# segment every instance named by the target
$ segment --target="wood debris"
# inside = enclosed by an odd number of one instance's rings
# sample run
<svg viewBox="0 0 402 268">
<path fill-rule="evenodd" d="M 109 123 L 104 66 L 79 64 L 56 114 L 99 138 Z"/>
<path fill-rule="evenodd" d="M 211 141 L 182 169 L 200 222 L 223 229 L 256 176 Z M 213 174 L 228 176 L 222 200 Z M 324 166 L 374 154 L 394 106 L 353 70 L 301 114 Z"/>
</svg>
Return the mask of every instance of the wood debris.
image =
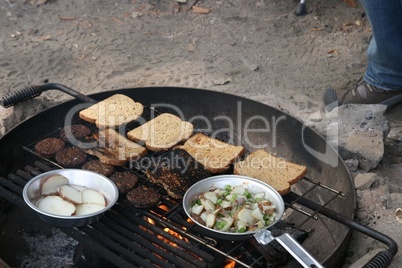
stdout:
<svg viewBox="0 0 402 268">
<path fill-rule="evenodd" d="M 210 10 L 206 8 L 204 8 L 197 6 L 193 6 L 192 8 L 192 12 L 195 14 L 209 14 L 210 12 Z"/>
<path fill-rule="evenodd" d="M 51 40 L 51 36 L 50 35 L 46 35 L 44 36 L 36 36 L 31 38 L 31 41 L 36 42 L 41 42 Z"/>
<path fill-rule="evenodd" d="M 357 6 L 356 2 L 354 1 L 356 0 L 343 0 L 346 4 L 354 8 L 358 7 Z"/>
<path fill-rule="evenodd" d="M 330 49 L 332 50 L 328 50 L 327 53 L 328 54 L 332 54 L 339 55 L 339 51 L 338 53 L 337 49 Z"/>
<path fill-rule="evenodd" d="M 315 28 L 311 28 L 310 31 L 320 31 L 324 29 L 325 28 L 313 27 Z"/>
<path fill-rule="evenodd" d="M 63 16 L 59 16 L 59 19 L 62 21 L 72 21 L 76 19 L 75 17 L 69 17 Z"/>
</svg>

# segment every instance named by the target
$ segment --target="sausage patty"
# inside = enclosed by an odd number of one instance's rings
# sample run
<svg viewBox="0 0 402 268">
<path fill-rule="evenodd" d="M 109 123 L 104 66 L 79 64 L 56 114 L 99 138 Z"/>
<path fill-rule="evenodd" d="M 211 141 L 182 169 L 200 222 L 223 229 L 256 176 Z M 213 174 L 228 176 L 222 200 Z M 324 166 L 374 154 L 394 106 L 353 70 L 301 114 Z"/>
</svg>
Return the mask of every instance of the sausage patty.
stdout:
<svg viewBox="0 0 402 268">
<path fill-rule="evenodd" d="M 154 188 L 148 187 L 144 185 L 141 185 L 129 191 L 126 196 L 127 200 L 135 207 L 140 208 L 150 208 L 155 206 L 158 205 L 161 196 Z"/>
<path fill-rule="evenodd" d="M 91 131 L 90 130 L 87 126 L 80 124 L 71 124 L 73 125 L 65 126 L 60 132 L 60 138 L 64 140 L 65 141 L 71 141 L 73 144 L 73 140 L 71 139 L 81 140 L 89 136 Z"/>
<path fill-rule="evenodd" d="M 100 160 L 91 160 L 87 162 L 82 166 L 82 169 L 93 171 L 108 177 L 113 174 L 113 173 L 115 170 L 114 166 L 107 164 L 102 163 Z"/>
<path fill-rule="evenodd" d="M 118 189 L 121 194 L 125 194 L 130 190 L 138 185 L 139 180 L 137 176 L 130 172 L 127 171 L 123 172 L 115 172 L 110 178 L 116 185 Z"/>
<path fill-rule="evenodd" d="M 56 154 L 55 159 L 58 163 L 64 167 L 76 167 L 81 165 L 86 161 L 87 157 L 87 156 L 81 149 L 69 147 L 61 150 Z"/>
<path fill-rule="evenodd" d="M 58 138 L 46 138 L 36 143 L 34 147 L 35 152 L 44 157 L 49 157 L 47 158 L 53 157 L 57 154 L 56 153 L 65 147 L 65 143 L 62 139 Z"/>
</svg>

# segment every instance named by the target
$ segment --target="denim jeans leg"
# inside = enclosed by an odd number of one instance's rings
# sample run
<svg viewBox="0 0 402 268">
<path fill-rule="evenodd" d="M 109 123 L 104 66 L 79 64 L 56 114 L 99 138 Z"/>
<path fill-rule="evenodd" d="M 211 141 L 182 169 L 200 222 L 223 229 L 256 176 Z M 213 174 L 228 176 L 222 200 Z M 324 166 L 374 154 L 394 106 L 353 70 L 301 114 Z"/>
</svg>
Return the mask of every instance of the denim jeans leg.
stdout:
<svg viewBox="0 0 402 268">
<path fill-rule="evenodd" d="M 367 15 L 371 25 L 373 35 L 368 48 L 368 67 L 364 76 L 365 81 L 377 87 L 388 90 L 402 90 L 402 0 L 389 0 L 385 1 L 375 0 L 361 0 L 362 5 Z"/>
</svg>

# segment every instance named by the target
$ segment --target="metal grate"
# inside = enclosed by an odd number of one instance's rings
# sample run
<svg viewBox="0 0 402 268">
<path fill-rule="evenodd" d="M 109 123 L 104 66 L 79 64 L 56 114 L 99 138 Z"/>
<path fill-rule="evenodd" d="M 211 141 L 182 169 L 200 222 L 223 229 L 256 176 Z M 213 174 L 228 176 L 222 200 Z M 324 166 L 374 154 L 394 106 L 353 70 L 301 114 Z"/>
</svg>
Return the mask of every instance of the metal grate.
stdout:
<svg viewBox="0 0 402 268">
<path fill-rule="evenodd" d="M 95 224 L 78 228 L 60 228 L 64 232 L 89 248 L 98 255 L 117 266 L 122 267 L 140 266 L 147 267 L 221 267 L 226 263 L 232 261 L 240 267 L 266 267 L 265 259 L 252 245 L 249 240 L 236 242 L 213 239 L 202 235 L 197 229 L 196 225 L 188 221 L 180 202 L 170 198 L 165 195 L 158 207 L 151 209 L 138 209 L 133 207 L 123 198 Z M 33 166 L 26 166 L 24 170 L 17 170 L 15 174 L 9 174 L 8 179 L 0 178 L 0 195 L 19 206 L 26 206 L 21 197 L 23 187 L 28 180 L 41 173 L 55 168 L 44 161 L 36 161 Z M 303 222 L 316 218 L 317 211 L 312 213 L 300 208 L 298 200 L 304 197 L 294 194 L 292 199 L 285 200 L 287 207 L 305 216 Z M 332 200 L 344 194 L 305 177 L 304 180 L 311 184 L 311 190 L 319 187 L 335 194 Z M 147 182 L 143 175 L 139 174 L 143 182 Z"/>
<path fill-rule="evenodd" d="M 266 257 L 247 239 L 243 241 L 229 241 L 219 240 L 202 235 L 202 231 L 193 223 L 188 221 L 180 201 L 170 198 L 161 186 L 152 184 L 145 175 L 145 171 L 131 167 L 118 167 L 134 173 L 140 178 L 140 183 L 157 189 L 163 197 L 158 207 L 150 209 L 138 209 L 131 206 L 125 198 L 121 197 L 116 205 L 101 218 L 98 222 L 88 226 L 77 228 L 61 228 L 63 232 L 75 239 L 92 251 L 116 266 L 123 267 L 139 266 L 148 267 L 221 267 L 228 263 L 234 263 L 240 267 L 266 267 Z M 300 183 L 304 184 L 301 194 L 292 193 L 285 196 L 286 214 L 297 213 L 295 228 L 305 228 L 310 220 L 319 221 L 319 211 L 337 198 L 346 197 L 343 193 L 319 182 L 304 178 Z M 9 174 L 7 179 L 0 178 L 0 195 L 20 206 L 25 206 L 22 196 L 22 190 L 26 182 L 33 177 L 47 171 L 57 168 L 64 168 L 51 159 L 41 157 L 33 149 L 37 142 L 48 137 L 58 137 L 61 129 L 58 129 L 35 142 L 23 147 L 26 151 L 37 156 L 41 161 L 35 161 L 33 166 L 27 166 L 22 170 L 17 170 L 15 174 Z M 327 198 L 323 205 L 313 210 L 305 208 L 301 201 L 308 199 L 318 191 L 324 191 Z M 149 118 L 160 113 L 151 108 L 147 108 L 144 117 Z M 74 123 L 86 125 L 96 131 L 95 126 L 77 118 Z M 129 129 L 135 128 L 136 124 L 125 127 Z M 146 157 L 154 157 L 158 154 L 151 154 Z"/>
</svg>

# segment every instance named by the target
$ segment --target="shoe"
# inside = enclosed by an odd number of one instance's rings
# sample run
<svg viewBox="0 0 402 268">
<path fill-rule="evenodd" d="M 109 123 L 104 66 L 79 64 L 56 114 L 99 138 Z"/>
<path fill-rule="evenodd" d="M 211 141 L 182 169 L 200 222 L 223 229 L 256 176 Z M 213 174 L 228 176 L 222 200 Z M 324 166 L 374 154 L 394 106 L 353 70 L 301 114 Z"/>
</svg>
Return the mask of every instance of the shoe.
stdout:
<svg viewBox="0 0 402 268">
<path fill-rule="evenodd" d="M 369 84 L 361 78 L 356 84 L 349 82 L 343 84 L 333 88 L 331 87 L 327 88 L 324 94 L 323 99 L 325 106 L 328 111 L 331 111 L 332 109 L 341 105 L 354 103 L 355 104 L 381 104 L 391 106 L 397 103 L 402 101 L 402 90 L 395 90 L 387 91 L 374 86 Z"/>
</svg>

